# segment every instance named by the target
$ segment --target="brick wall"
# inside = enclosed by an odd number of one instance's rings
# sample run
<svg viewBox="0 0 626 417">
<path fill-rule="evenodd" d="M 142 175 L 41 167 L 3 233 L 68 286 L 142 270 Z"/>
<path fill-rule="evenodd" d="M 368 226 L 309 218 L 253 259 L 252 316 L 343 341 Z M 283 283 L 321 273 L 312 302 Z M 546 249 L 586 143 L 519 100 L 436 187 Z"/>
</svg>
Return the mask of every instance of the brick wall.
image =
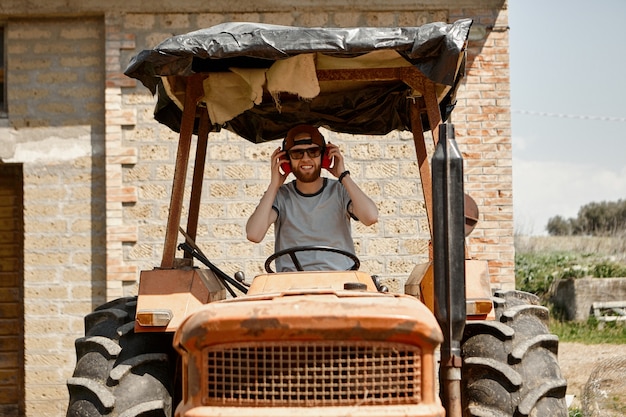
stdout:
<svg viewBox="0 0 626 417">
<path fill-rule="evenodd" d="M 3 160 L 23 163 L 24 187 L 24 294 L 25 404 L 27 416 L 64 416 L 67 403 L 67 390 L 65 383 L 74 366 L 74 339 L 83 332 L 83 315 L 105 300 L 104 273 L 104 216 L 103 95 L 102 91 L 104 50 L 102 43 L 103 27 L 101 19 L 77 19 L 11 20 L 6 28 L 7 42 L 9 125 L 0 129 L 0 139 L 5 143 L 11 142 L 13 153 L 3 155 Z"/>
<path fill-rule="evenodd" d="M 26 18 L 27 11 L 7 20 L 7 44 L 9 121 L 0 121 L 0 160 L 24 164 L 25 271 L 24 284 L 26 415 L 63 416 L 67 402 L 65 382 L 75 366 L 74 340 L 83 334 L 83 316 L 107 299 L 135 293 L 139 271 L 160 265 L 178 135 L 153 120 L 154 99 L 146 89 L 121 75 L 131 56 L 173 35 L 227 21 L 243 20 L 294 25 L 419 25 L 430 21 L 474 17 L 477 23 L 477 37 L 470 43 L 468 75 L 453 116 L 459 144 L 465 156 L 466 189 L 479 203 L 481 221 L 468 242 L 471 255 L 488 260 L 494 286 L 514 286 L 508 62 L 507 11 L 492 7 L 457 9 L 431 7 L 424 12 L 388 7 L 375 8 L 370 1 L 366 13 L 345 11 L 307 12 L 286 11 L 257 13 L 104 13 L 102 17 Z M 382 275 L 393 290 L 402 291 L 402 283 L 414 265 L 427 259 L 429 236 L 411 134 L 395 132 L 383 137 L 371 137 L 327 134 L 327 138 L 341 147 L 353 176 L 380 208 L 380 223 L 368 228 L 355 223 L 354 234 L 364 270 Z M 269 154 L 279 143 L 253 145 L 227 132 L 210 135 L 198 242 L 214 263 L 230 274 L 241 269 L 249 279 L 261 270 L 263 261 L 273 250 L 272 234 L 259 245 L 245 241 L 244 224 L 269 183 Z"/>
<path fill-rule="evenodd" d="M 415 264 L 427 260 L 429 235 L 411 134 L 395 132 L 384 137 L 373 137 L 342 135 L 326 132 L 327 139 L 341 147 L 346 157 L 346 163 L 353 176 L 380 208 L 380 222 L 372 227 L 355 224 L 354 233 L 358 253 L 363 263 L 362 269 L 383 276 L 394 290 L 402 292 L 402 284 Z M 245 223 L 269 184 L 269 155 L 281 143 L 254 145 L 228 132 L 210 135 L 198 237 L 197 242 L 210 259 L 227 273 L 242 271 L 250 278 L 261 272 L 264 259 L 273 252 L 273 234 L 269 234 L 261 244 L 250 243 L 245 238 Z M 123 186 L 137 189 L 137 202 L 123 206 L 123 224 L 137 225 L 137 242 L 124 242 L 123 264 L 142 270 L 151 269 L 159 264 L 162 249 L 178 135 L 155 122 L 152 115 L 154 101 L 142 85 L 134 90 L 124 89 L 123 101 L 129 103 L 137 110 L 136 126 L 123 130 L 122 146 L 137 149 L 137 163 L 123 165 L 122 170 Z M 172 33 L 182 33 L 230 20 L 254 20 L 268 23 L 292 25 L 381 25 L 416 24 L 436 20 L 446 20 L 446 10 L 421 12 L 345 14 L 341 13 L 292 14 L 284 13 L 215 15 L 211 14 L 158 16 L 130 14 L 121 17 L 121 30 L 134 34 L 136 49 L 122 51 L 129 58 L 142 49 L 153 47 Z"/>
<path fill-rule="evenodd" d="M 512 168 L 509 60 L 508 11 L 488 9 L 463 9 L 451 11 L 451 21 L 467 15 L 473 18 L 478 40 L 470 41 L 468 52 L 468 67 L 466 80 L 458 95 L 458 105 L 452 117 L 460 147 L 464 157 L 465 189 L 476 201 L 480 211 L 479 224 L 468 240 L 470 254 L 477 259 L 488 260 L 492 288 L 515 289 L 514 270 Z"/>
<path fill-rule="evenodd" d="M 313 13 L 289 13 L 166 15 L 126 14 L 117 21 L 121 31 L 134 35 L 135 50 L 126 49 L 120 54 L 123 63 L 140 50 L 150 48 L 174 33 L 182 33 L 227 21 L 249 20 L 288 25 L 327 25 L 332 26 L 421 24 L 436 20 L 453 20 L 469 16 L 476 20 L 475 40 L 470 43 L 467 80 L 460 92 L 457 109 L 453 115 L 458 141 L 465 158 L 466 189 L 477 201 L 480 211 L 480 222 L 468 242 L 471 257 L 489 260 L 493 286 L 510 288 L 514 285 L 513 268 L 512 181 L 509 104 L 507 11 L 487 9 L 446 9 L 421 12 Z M 370 228 L 355 223 L 354 232 L 358 254 L 363 262 L 362 269 L 380 275 L 394 291 L 402 291 L 402 285 L 415 264 L 427 260 L 429 233 L 422 198 L 411 133 L 394 132 L 384 137 L 349 136 L 326 132 L 327 139 L 341 147 L 354 178 L 379 206 L 380 222 Z M 261 271 L 264 259 L 273 252 L 273 236 L 271 232 L 260 245 L 245 241 L 245 223 L 269 183 L 269 155 L 280 143 L 253 145 L 225 131 L 210 135 L 198 243 L 215 264 L 229 273 L 241 270 L 250 278 Z M 137 241 L 124 241 L 120 264 L 140 270 L 150 269 L 159 264 L 164 238 L 177 135 L 153 120 L 154 101 L 143 86 L 122 90 L 124 106 L 137 110 L 136 124 L 123 130 L 121 146 L 137 150 L 137 163 L 122 165 L 122 187 L 136 189 L 137 201 L 122 207 L 123 225 L 136 225 Z M 119 286 L 132 289 L 134 279 Z M 109 287 L 118 278 L 109 273 Z"/>
</svg>

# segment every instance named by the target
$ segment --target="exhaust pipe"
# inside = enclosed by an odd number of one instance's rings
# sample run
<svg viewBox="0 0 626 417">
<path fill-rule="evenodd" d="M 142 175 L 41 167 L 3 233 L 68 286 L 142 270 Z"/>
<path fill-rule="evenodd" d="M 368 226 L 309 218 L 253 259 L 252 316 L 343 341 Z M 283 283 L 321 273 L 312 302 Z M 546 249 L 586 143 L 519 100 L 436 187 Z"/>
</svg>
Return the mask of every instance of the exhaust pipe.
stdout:
<svg viewBox="0 0 626 417">
<path fill-rule="evenodd" d="M 461 343 L 465 326 L 466 314 L 465 285 L 465 228 L 463 170 L 463 159 L 456 143 L 453 125 L 448 123 L 440 126 L 438 143 L 432 161 L 433 212 L 434 286 L 434 303 L 435 315 L 444 335 L 444 341 L 441 347 L 440 378 L 441 384 L 441 399 L 449 417 L 462 417 L 461 394 Z"/>
</svg>

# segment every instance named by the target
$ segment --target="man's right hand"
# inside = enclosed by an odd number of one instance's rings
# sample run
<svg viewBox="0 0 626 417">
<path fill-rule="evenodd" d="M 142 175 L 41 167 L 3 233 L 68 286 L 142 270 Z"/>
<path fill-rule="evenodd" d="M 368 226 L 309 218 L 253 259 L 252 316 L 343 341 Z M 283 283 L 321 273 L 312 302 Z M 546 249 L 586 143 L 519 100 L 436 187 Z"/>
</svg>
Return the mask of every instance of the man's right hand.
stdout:
<svg viewBox="0 0 626 417">
<path fill-rule="evenodd" d="M 266 190 L 255 210 L 249 218 L 246 224 L 246 232 L 248 240 L 257 243 L 262 241 L 272 223 L 274 223 L 277 217 L 277 213 L 272 207 L 275 198 L 279 189 L 285 181 L 287 174 L 283 174 L 280 170 L 280 165 L 284 162 L 289 162 L 286 158 L 286 152 L 281 150 L 281 148 L 277 148 L 271 155 L 271 180 L 267 190 Z"/>
<path fill-rule="evenodd" d="M 276 187 L 280 187 L 284 182 L 288 174 L 282 173 L 280 167 L 282 163 L 289 163 L 289 161 L 286 157 L 287 155 L 286 151 L 284 151 L 279 147 L 274 150 L 271 157 L 271 185 Z"/>
</svg>

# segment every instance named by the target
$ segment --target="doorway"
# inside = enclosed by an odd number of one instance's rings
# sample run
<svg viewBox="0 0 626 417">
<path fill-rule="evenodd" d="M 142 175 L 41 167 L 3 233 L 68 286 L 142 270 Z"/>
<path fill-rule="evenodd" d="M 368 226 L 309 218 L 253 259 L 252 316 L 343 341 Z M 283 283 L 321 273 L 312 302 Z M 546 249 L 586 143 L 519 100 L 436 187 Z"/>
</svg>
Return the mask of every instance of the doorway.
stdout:
<svg viewBox="0 0 626 417">
<path fill-rule="evenodd" d="M 7 416 L 24 416 L 24 350 L 23 285 L 24 270 L 23 261 L 24 234 L 23 197 L 23 170 L 21 164 L 0 164 L 0 415 Z"/>
</svg>

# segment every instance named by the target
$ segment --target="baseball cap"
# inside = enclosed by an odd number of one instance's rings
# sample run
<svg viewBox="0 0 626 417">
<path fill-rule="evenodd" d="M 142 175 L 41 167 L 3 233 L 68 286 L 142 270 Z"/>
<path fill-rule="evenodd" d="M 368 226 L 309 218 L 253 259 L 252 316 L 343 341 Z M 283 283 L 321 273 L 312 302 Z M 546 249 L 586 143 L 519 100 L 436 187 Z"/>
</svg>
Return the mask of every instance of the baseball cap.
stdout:
<svg viewBox="0 0 626 417">
<path fill-rule="evenodd" d="M 297 145 L 306 144 L 315 144 L 323 148 L 325 147 L 325 140 L 323 136 L 316 127 L 310 125 L 306 125 L 302 124 L 294 127 L 289 130 L 286 137 L 283 142 L 283 149 L 288 150 Z M 308 133 L 309 137 L 304 137 L 296 139 L 294 138 L 297 136 L 304 133 Z"/>
</svg>

